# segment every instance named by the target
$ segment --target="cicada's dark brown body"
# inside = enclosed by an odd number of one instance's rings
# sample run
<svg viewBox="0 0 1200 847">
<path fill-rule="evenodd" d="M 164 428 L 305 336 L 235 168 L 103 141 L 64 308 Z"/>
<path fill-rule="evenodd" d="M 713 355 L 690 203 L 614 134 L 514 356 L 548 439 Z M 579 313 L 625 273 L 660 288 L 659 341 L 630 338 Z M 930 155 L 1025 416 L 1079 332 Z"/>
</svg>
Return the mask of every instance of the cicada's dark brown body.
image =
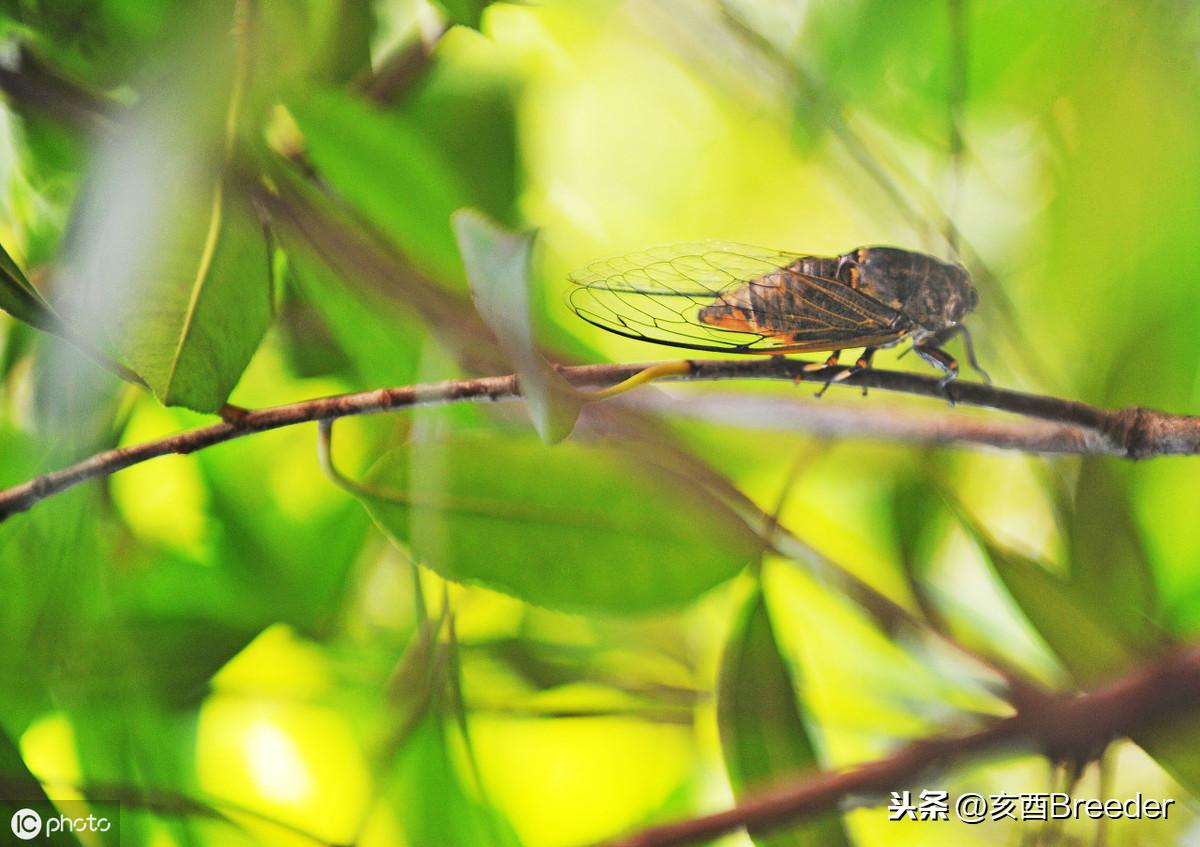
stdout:
<svg viewBox="0 0 1200 847">
<path fill-rule="evenodd" d="M 720 242 L 706 242 L 659 248 L 599 262 L 575 274 L 571 302 L 576 313 L 589 322 L 620 335 L 684 348 L 739 353 L 779 354 L 792 352 L 834 351 L 822 367 L 835 367 L 842 348 L 865 348 L 854 369 L 840 371 L 835 380 L 868 366 L 875 350 L 910 338 L 917 353 L 946 372 L 946 382 L 957 375 L 957 362 L 940 346 L 963 329 L 962 318 L 977 305 L 977 293 L 965 268 L 921 253 L 888 247 L 863 247 L 836 257 L 808 256 Z"/>
</svg>

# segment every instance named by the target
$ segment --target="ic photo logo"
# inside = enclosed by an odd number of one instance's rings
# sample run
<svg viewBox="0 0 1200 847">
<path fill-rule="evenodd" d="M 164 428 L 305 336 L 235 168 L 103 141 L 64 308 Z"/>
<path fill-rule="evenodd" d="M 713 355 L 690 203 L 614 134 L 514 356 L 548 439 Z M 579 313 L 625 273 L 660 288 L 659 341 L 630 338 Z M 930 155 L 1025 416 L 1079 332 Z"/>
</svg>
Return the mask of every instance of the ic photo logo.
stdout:
<svg viewBox="0 0 1200 847">
<path fill-rule="evenodd" d="M 90 814 L 74 816 L 63 814 L 44 818 L 36 811 L 29 808 L 21 808 L 13 814 L 10 821 L 11 832 L 20 840 L 29 841 L 41 836 L 46 839 L 50 839 L 57 834 L 70 833 L 95 832 L 108 833 L 114 829 L 114 824 L 120 819 Z"/>
<path fill-rule="evenodd" d="M 17 811 L 13 814 L 10 823 L 13 834 L 21 840 L 30 840 L 34 838 L 42 831 L 42 820 L 39 814 L 31 809 L 25 808 Z"/>
</svg>

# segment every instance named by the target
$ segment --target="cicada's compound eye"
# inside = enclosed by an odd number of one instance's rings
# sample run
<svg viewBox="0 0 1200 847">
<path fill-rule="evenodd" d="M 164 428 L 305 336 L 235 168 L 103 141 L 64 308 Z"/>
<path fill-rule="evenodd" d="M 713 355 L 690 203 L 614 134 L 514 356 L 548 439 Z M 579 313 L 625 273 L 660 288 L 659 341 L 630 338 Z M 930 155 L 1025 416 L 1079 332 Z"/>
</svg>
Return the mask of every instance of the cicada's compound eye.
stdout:
<svg viewBox="0 0 1200 847">
<path fill-rule="evenodd" d="M 968 312 L 974 311 L 978 306 L 979 298 L 978 290 L 972 285 L 968 277 L 965 288 L 965 311 Z"/>
<path fill-rule="evenodd" d="M 952 284 L 945 303 L 944 318 L 950 323 L 960 323 L 966 314 L 977 308 L 979 298 L 978 291 L 973 285 L 969 273 L 961 265 L 953 265 Z"/>
</svg>

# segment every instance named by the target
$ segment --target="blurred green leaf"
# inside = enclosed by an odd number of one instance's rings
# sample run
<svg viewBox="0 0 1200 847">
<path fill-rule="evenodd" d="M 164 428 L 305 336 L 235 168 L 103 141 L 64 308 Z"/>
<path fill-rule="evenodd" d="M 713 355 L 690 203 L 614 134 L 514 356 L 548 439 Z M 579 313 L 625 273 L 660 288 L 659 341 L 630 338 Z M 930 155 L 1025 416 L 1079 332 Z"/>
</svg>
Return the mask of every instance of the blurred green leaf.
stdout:
<svg viewBox="0 0 1200 847">
<path fill-rule="evenodd" d="M 176 0 L 52 0 L 52 2 L 4 2 L 4 16 L 22 23 L 37 35 L 37 47 L 71 69 L 72 73 L 86 78 L 109 81 L 122 78 L 137 71 L 147 51 L 189 4 L 181 4 Z"/>
<path fill-rule="evenodd" d="M 181 237 L 171 248 L 174 260 L 159 268 L 155 290 L 120 317 L 117 346 L 165 405 L 181 405 L 202 412 L 214 412 L 223 405 L 257 347 L 271 318 L 273 285 L 267 241 L 248 210 L 225 206 L 217 228 L 215 250 L 209 258 L 206 245 L 209 235 L 207 214 L 178 221 L 174 235 Z"/>
<path fill-rule="evenodd" d="M 38 780 L 28 769 L 15 742 L 4 731 L 0 730 L 0 820 L 11 821 L 13 814 L 19 809 L 31 809 L 40 815 L 44 820 L 59 813 L 53 804 Z M 72 845 L 80 843 L 73 833 L 63 835 Z"/>
<path fill-rule="evenodd" d="M 735 796 L 742 798 L 757 788 L 819 770 L 820 764 L 809 730 L 799 710 L 791 674 L 778 646 L 761 586 L 756 586 L 727 642 L 718 687 L 718 719 L 725 765 Z M 850 841 L 839 818 L 832 816 L 764 834 L 749 832 L 758 847 L 790 847 L 796 845 L 848 845 Z"/>
<path fill-rule="evenodd" d="M 270 486 L 247 484 L 247 479 L 282 473 L 270 460 L 272 449 L 266 444 L 219 456 L 208 454 L 202 466 L 211 486 L 212 514 L 222 528 L 215 560 L 223 576 L 197 580 L 206 590 L 202 614 L 218 616 L 223 602 L 231 609 L 225 619 L 238 623 L 256 620 L 261 626 L 274 621 L 288 622 L 303 634 L 318 638 L 327 636 L 343 604 L 352 571 L 371 523 L 351 500 L 342 500 L 320 509 L 313 508 L 301 519 L 290 513 L 290 508 Z"/>
<path fill-rule="evenodd" d="M 238 0 L 247 15 L 252 46 L 252 69 L 245 92 L 244 121 L 247 128 L 279 128 L 279 103 L 293 94 L 301 96 L 315 85 L 350 86 L 371 71 L 371 42 L 376 33 L 375 4 L 361 0 L 287 0 L 283 2 L 253 3 Z"/>
<path fill-rule="evenodd" d="M 1180 715 L 1171 722 L 1138 731 L 1131 738 L 1136 743 L 1171 775 L 1181 785 L 1195 797 L 1200 797 L 1200 720 L 1193 715 Z"/>
<path fill-rule="evenodd" d="M 93 691 L 105 691 L 115 681 L 125 677 L 154 702 L 177 708 L 197 706 L 208 693 L 208 684 L 214 674 L 251 642 L 262 629 L 258 627 L 224 621 L 221 609 L 214 609 L 215 617 L 192 617 L 179 610 L 169 610 L 157 617 L 131 617 L 122 622 L 121 636 L 125 643 L 119 646 L 110 642 L 93 644 L 97 659 L 86 671 L 94 676 Z M 129 690 L 117 687 L 112 696 L 128 698 Z"/>
<path fill-rule="evenodd" d="M 317 55 L 315 64 L 321 77 L 336 83 L 348 82 L 371 66 L 371 40 L 375 30 L 375 14 L 371 4 L 355 0 L 338 0 L 332 4 L 325 0 L 310 0 L 308 6 L 312 15 L 325 14 L 327 23 L 320 51 Z"/>
<path fill-rule="evenodd" d="M 21 135 L 24 142 L 24 153 L 19 166 L 28 184 L 18 183 L 12 190 L 14 197 L 9 201 L 13 206 L 21 207 L 20 216 L 24 230 L 23 254 L 28 267 L 34 268 L 51 264 L 60 250 L 63 233 L 62 222 L 67 215 L 86 166 L 88 148 L 87 139 L 80 134 L 49 119 L 37 111 L 21 112 Z"/>
<path fill-rule="evenodd" d="M 687 484 L 610 447 L 567 443 L 551 448 L 528 440 L 464 439 L 453 441 L 423 441 L 385 455 L 368 476 L 374 496 L 363 496 L 364 504 L 384 529 L 412 552 L 415 558 L 449 579 L 486 585 L 538 605 L 573 610 L 636 612 L 681 605 L 738 572 L 759 551 L 759 541 L 746 525 L 721 504 Z"/>
<path fill-rule="evenodd" d="M 415 727 L 396 757 L 392 773 L 392 793 L 396 798 L 406 843 L 412 847 L 474 847 L 485 844 L 501 847 L 516 847 L 519 843 L 511 828 L 496 811 L 484 806 L 469 794 L 449 748 L 447 721 L 436 710 L 430 710 Z"/>
<path fill-rule="evenodd" d="M 428 144 L 435 146 L 452 166 L 466 194 L 458 204 L 476 207 L 509 227 L 519 227 L 524 219 L 517 204 L 522 186 L 522 153 L 519 139 L 518 113 L 523 75 L 513 67 L 512 59 L 495 41 L 478 32 L 459 28 L 451 29 L 441 38 L 415 84 L 393 108 L 410 126 L 419 127 Z"/>
<path fill-rule="evenodd" d="M 394 302 L 375 295 L 364 287 L 351 285 L 322 262 L 309 256 L 302 250 L 289 251 L 289 280 L 297 298 L 312 310 L 341 352 L 345 355 L 363 388 L 409 384 L 415 380 L 418 357 L 425 335 L 424 328 Z M 301 345 L 314 340 L 298 336 L 295 341 Z"/>
<path fill-rule="evenodd" d="M 1084 457 L 1078 479 L 1067 529 L 1071 563 L 1070 578 L 1072 592 L 1112 629 L 1121 632 L 1131 644 L 1150 642 L 1154 635 L 1153 622 L 1160 618 L 1153 572 L 1141 539 L 1141 531 L 1134 520 L 1126 480 L 1112 466 L 1113 461 L 1105 457 Z"/>
<path fill-rule="evenodd" d="M 279 83 L 318 80 L 339 84 L 348 82 L 371 66 L 370 43 L 375 26 L 374 11 L 370 3 L 354 0 L 293 0 L 293 2 L 261 4 L 256 8 L 258 39 L 262 45 L 258 71 L 277 77 Z"/>
<path fill-rule="evenodd" d="M 61 322 L 58 316 L 28 279 L 6 250 L 0 244 L 0 308 L 17 318 L 37 328 L 52 332 L 59 333 L 63 331 Z"/>
<path fill-rule="evenodd" d="M 121 686 L 115 691 L 101 687 L 92 690 L 73 692 L 67 703 L 72 711 L 71 732 L 79 765 L 79 783 L 84 786 L 98 786 L 88 804 L 98 813 L 121 818 L 120 839 L 101 840 L 102 844 L 118 847 L 129 843 L 144 844 L 152 840 L 154 831 L 166 828 L 177 842 L 186 843 L 190 824 L 186 817 L 169 816 L 157 821 L 152 816 L 127 814 L 136 801 L 123 800 L 122 791 L 133 773 L 147 785 L 185 785 L 194 771 L 193 751 L 196 739 L 194 713 L 184 710 L 163 709 L 154 703 L 131 695 L 139 692 L 134 679 L 134 687 Z"/>
<path fill-rule="evenodd" d="M 347 92 L 317 89 L 289 106 L 304 136 L 307 153 L 328 185 L 391 239 L 417 265 L 449 280 L 457 277 L 457 253 L 449 223 L 451 213 L 469 199 L 449 162 L 419 127 L 398 116 L 382 113 Z"/>
<path fill-rule="evenodd" d="M 850 15 L 841 3 L 815 3 L 794 52 L 836 99 L 877 116 L 895 130 L 918 137 L 939 148 L 946 143 L 947 123 L 946 113 L 952 73 L 952 38 L 964 38 L 961 48 L 966 58 L 966 93 L 969 107 L 972 103 L 1009 104 L 1040 114 L 1061 94 L 1065 77 L 1072 73 L 1096 23 L 1086 4 L 1067 2 L 1041 7 L 1035 16 L 1019 3 L 966 2 L 962 35 L 955 32 L 946 0 L 919 0 L 901 5 L 882 0 L 863 0 Z"/>
<path fill-rule="evenodd" d="M 0 620 L 4 621 L 5 638 L 0 639 L 0 702 L 6 722 L 29 718 L 52 704 L 51 690 L 65 676 L 77 646 L 104 603 L 99 580 L 112 552 L 95 523 L 105 513 L 94 491 L 78 489 L 57 496 L 28 512 L 9 517 L 0 524 Z M 0 437 L 5 470 L 10 456 L 15 470 L 25 463 L 12 448 L 21 443 L 15 436 Z M 8 475 L 0 470 L 0 480 Z"/>
<path fill-rule="evenodd" d="M 1114 626 L 1104 610 L 1095 606 L 1089 596 L 1053 574 L 1042 564 L 1001 546 L 976 522 L 959 509 L 959 519 L 982 549 L 1010 595 L 1053 652 L 1077 681 L 1084 685 L 1109 679 L 1134 665 L 1139 655 L 1139 645 L 1129 642 L 1120 626 Z"/>
<path fill-rule="evenodd" d="M 535 427 L 544 442 L 555 443 L 569 436 L 583 404 L 570 384 L 553 369 L 537 351 L 531 323 L 529 275 L 533 236 L 507 232 L 474 210 L 463 209 L 454 213 L 453 222 L 476 307 L 484 321 L 494 332 L 512 361 L 519 378 L 523 396 Z"/>
<path fill-rule="evenodd" d="M 484 10 L 490 5 L 493 0 L 436 0 L 437 4 L 444 10 L 451 23 L 475 29 L 479 28 Z"/>
<path fill-rule="evenodd" d="M 945 502 L 939 493 L 935 468 L 942 464 L 939 456 L 931 452 L 924 454 L 916 472 L 898 472 L 891 498 L 891 529 L 898 551 L 900 566 L 919 609 L 926 619 L 939 625 L 943 625 L 940 611 L 927 587 L 927 571 L 930 558 L 929 539 L 940 537 L 945 521 Z"/>
<path fill-rule="evenodd" d="M 91 180 L 77 202 L 66 260 L 64 286 L 79 293 L 79 303 L 67 318 L 87 337 L 108 341 L 149 385 L 161 402 L 211 413 L 221 407 L 252 356 L 270 320 L 272 308 L 272 264 L 267 239 L 255 209 L 226 184 L 224 154 L 227 113 L 233 101 L 235 57 L 227 34 L 198 38 L 168 78 L 158 80 L 102 146 L 94 162 Z"/>
</svg>

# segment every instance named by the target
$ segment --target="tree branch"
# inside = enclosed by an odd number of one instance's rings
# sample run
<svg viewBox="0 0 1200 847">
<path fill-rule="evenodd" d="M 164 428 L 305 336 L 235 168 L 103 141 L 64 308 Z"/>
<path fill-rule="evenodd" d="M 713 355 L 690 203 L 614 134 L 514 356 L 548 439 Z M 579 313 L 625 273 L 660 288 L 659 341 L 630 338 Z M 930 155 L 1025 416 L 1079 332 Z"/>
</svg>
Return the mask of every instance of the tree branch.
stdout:
<svg viewBox="0 0 1200 847">
<path fill-rule="evenodd" d="M 907 786 L 936 769 L 974 757 L 1020 749 L 1033 751 L 1060 761 L 1087 762 L 1112 741 L 1138 733 L 1196 707 L 1200 699 L 1200 648 L 1191 648 L 1078 697 L 1058 696 L 971 734 L 938 736 L 912 743 L 887 758 L 842 771 L 823 773 L 761 793 L 726 811 L 651 828 L 610 843 L 606 847 L 669 847 L 705 841 L 746 826 L 760 832 L 834 810 L 849 796 L 878 795 Z"/>
<path fill-rule="evenodd" d="M 307 422 L 388 411 L 411 406 L 458 402 L 511 400 L 521 396 L 517 377 L 511 375 L 463 379 L 332 396 L 248 411 L 237 421 L 214 424 L 144 443 L 101 452 L 75 464 L 0 491 L 0 519 L 25 510 L 41 500 L 87 480 L 102 477 L 157 456 L 188 453 L 243 436 Z M 945 388 L 933 377 L 899 371 L 866 370 L 836 384 L 894 391 L 991 408 L 1049 421 L 1072 428 L 1056 430 L 1052 440 L 1043 427 L 1034 433 L 1046 451 L 1084 452 L 1140 458 L 1162 455 L 1194 455 L 1200 453 L 1200 417 L 1174 415 L 1138 407 L 1111 411 L 1068 400 L 1022 393 L 970 382 L 955 382 Z M 690 372 L 667 379 L 683 381 L 705 381 L 735 379 L 768 379 L 822 383 L 838 370 L 805 371 L 805 361 L 773 357 L 735 360 L 692 360 Z M 559 368 L 562 374 L 578 388 L 610 387 L 658 363 L 585 365 Z M 980 430 L 977 420 L 945 418 L 939 422 L 943 440 L 974 441 L 1009 446 Z"/>
<path fill-rule="evenodd" d="M 1018 419 L 1006 420 L 950 414 L 934 409 L 898 408 L 855 398 L 850 403 L 833 400 L 809 403 L 788 396 L 713 391 L 685 396 L 645 393 L 628 401 L 648 411 L 753 431 L 800 432 L 823 438 L 882 440 L 932 446 L 963 444 L 1035 454 L 1111 454 L 1114 448 L 1104 436 L 1094 430 L 1069 424 Z"/>
</svg>

